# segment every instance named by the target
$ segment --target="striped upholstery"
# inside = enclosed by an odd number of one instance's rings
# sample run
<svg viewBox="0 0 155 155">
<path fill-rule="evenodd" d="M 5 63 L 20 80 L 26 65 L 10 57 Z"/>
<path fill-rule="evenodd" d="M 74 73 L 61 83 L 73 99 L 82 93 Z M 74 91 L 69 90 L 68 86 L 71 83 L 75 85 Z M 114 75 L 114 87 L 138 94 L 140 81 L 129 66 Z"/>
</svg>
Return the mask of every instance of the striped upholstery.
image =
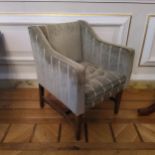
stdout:
<svg viewBox="0 0 155 155">
<path fill-rule="evenodd" d="M 102 68 L 113 71 L 116 71 L 121 74 L 125 75 L 127 79 L 126 82 L 126 86 L 128 82 L 129 81 L 132 69 L 134 55 L 134 51 L 133 49 L 117 45 L 103 41 L 99 38 L 98 37 L 87 23 L 83 21 L 81 21 L 81 30 L 83 46 L 83 57 L 84 61 L 86 61 L 101 67 Z"/>
<path fill-rule="evenodd" d="M 129 48 L 116 45 L 108 43 L 99 39 L 91 28 L 86 22 L 82 21 L 78 21 L 73 24 L 73 21 L 70 26 L 72 30 L 72 33 L 66 33 L 68 30 L 68 26 L 63 29 L 64 33 L 71 36 L 65 38 L 67 42 L 67 38 L 70 40 L 77 40 L 73 38 L 78 35 L 75 31 L 79 31 L 80 35 L 81 41 L 78 41 L 77 45 L 81 47 L 77 50 L 81 49 L 80 60 L 79 56 L 72 46 L 71 47 L 69 52 L 73 52 L 71 57 L 63 51 L 58 51 L 54 47 L 54 42 L 48 40 L 48 36 L 53 35 L 59 34 L 59 28 L 56 27 L 54 32 L 52 29 L 53 25 L 44 26 L 44 28 L 39 26 L 33 26 L 29 27 L 29 30 L 32 47 L 35 60 L 38 79 L 38 82 L 61 101 L 76 115 L 83 114 L 86 110 L 88 108 L 95 106 L 97 100 L 112 96 L 121 89 L 123 89 L 125 83 L 127 84 L 131 74 L 134 54 L 133 50 Z M 56 44 L 63 47 L 56 47 L 60 50 L 63 49 L 64 44 L 57 37 Z M 76 24 L 80 25 L 80 30 L 81 31 L 77 30 Z M 64 24 L 59 24 L 57 26 L 61 25 L 62 28 Z M 74 46 L 77 44 L 74 41 Z M 68 43 L 67 45 L 67 49 L 69 48 Z M 47 31 L 50 34 L 46 34 Z M 74 61 L 78 59 L 78 62 Z M 50 28 L 50 31 L 47 29 Z"/>
<path fill-rule="evenodd" d="M 125 83 L 126 79 L 126 77 L 116 72 L 112 71 L 104 70 L 101 68 L 87 62 L 82 62 L 81 64 L 85 67 L 86 75 L 85 92 L 85 100 L 86 108 L 94 107 L 96 103 L 97 103 L 104 100 L 104 99 L 117 94 L 123 87 Z"/>
</svg>

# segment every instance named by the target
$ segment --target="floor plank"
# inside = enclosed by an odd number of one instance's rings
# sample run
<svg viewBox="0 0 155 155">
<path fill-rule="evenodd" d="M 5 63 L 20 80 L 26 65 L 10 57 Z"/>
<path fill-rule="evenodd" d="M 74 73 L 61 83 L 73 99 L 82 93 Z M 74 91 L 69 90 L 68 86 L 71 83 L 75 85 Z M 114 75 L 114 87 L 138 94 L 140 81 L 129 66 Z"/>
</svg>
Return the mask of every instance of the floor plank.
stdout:
<svg viewBox="0 0 155 155">
<path fill-rule="evenodd" d="M 110 130 L 109 124 L 102 123 L 101 125 L 101 123 L 91 122 L 92 123 L 88 123 L 88 142 L 103 142 L 107 143 L 109 142 L 113 142 L 113 138 Z"/>
<path fill-rule="evenodd" d="M 155 153 L 155 151 L 153 150 L 136 150 L 132 151 L 128 150 L 129 151 L 125 150 L 125 151 L 112 150 L 96 151 L 98 150 L 94 151 L 90 150 L 92 151 L 18 151 L 14 150 L 6 151 L 2 150 L 2 152 L 0 149 L 0 154 L 7 155 L 80 155 L 78 154 L 83 155 L 95 155 L 93 154 L 98 155 L 154 155 Z"/>
<path fill-rule="evenodd" d="M 26 151 L 14 150 L 10 150 L 8 151 L 4 150 L 0 150 L 0 154 L 5 155 L 42 155 L 45 153 L 41 151 Z M 51 153 L 52 153 L 52 152 L 51 151 Z"/>
<path fill-rule="evenodd" d="M 131 143 L 106 143 L 102 142 L 98 143 L 92 143 L 74 142 L 64 142 L 59 143 L 1 143 L 0 145 L 0 149 L 3 150 L 16 150 L 33 151 L 31 150 L 37 151 L 37 150 L 41 151 L 50 150 L 48 151 L 63 150 L 99 150 L 154 150 L 155 148 L 155 143 L 141 143 L 137 142 Z"/>
<path fill-rule="evenodd" d="M 9 126 L 9 124 L 0 124 L 0 143 L 2 141 L 6 133 Z"/>
<path fill-rule="evenodd" d="M 153 150 L 144 150 L 128 151 L 121 151 L 115 150 L 113 151 L 109 150 L 101 151 L 16 151 L 14 150 L 6 151 L 2 150 L 4 151 L 0 151 L 0 154 L 7 155 L 80 155 L 78 154 L 83 155 L 95 155 L 93 154 L 98 155 L 154 155 L 155 153 L 155 151 Z"/>
<path fill-rule="evenodd" d="M 155 124 L 140 123 L 138 123 L 137 126 L 138 129 L 144 142 L 155 142 Z"/>
<path fill-rule="evenodd" d="M 5 89 L 0 90 L 0 100 L 9 100 L 7 99 L 12 100 L 39 100 L 38 92 L 38 88 L 20 88 L 16 89 L 11 89 L 3 90 Z M 126 100 L 126 101 L 135 100 L 135 101 L 140 100 L 146 101 L 147 100 L 155 100 L 155 95 L 154 90 L 146 89 L 140 89 L 142 90 L 136 89 L 125 89 L 123 93 L 122 99 L 123 101 Z"/>
<path fill-rule="evenodd" d="M 32 119 L 36 118 L 43 119 L 43 118 L 45 119 L 52 118 L 50 119 L 58 118 L 62 118 L 62 116 L 57 113 L 57 112 L 50 108 L 51 109 L 0 109 L 0 120 L 5 119 L 13 119 L 20 118 L 24 119 L 27 118 Z M 155 119 L 155 113 L 149 116 L 145 116 L 141 117 L 137 115 L 137 111 L 135 110 L 120 110 L 120 111 L 116 116 L 113 112 L 113 110 L 109 109 L 92 109 L 91 111 L 90 109 L 86 115 L 88 119 L 112 119 L 110 120 L 119 119 L 151 119 Z"/>
<path fill-rule="evenodd" d="M 38 89 L 34 88 L 30 88 L 24 89 L 26 88 L 21 88 L 19 89 L 12 89 L 0 90 L 0 100 L 9 100 L 7 99 L 14 101 L 12 100 L 17 100 L 15 101 L 19 100 L 23 101 L 24 100 L 32 100 L 30 101 L 34 100 L 37 101 L 35 100 L 39 100 L 39 94 Z"/>
<path fill-rule="evenodd" d="M 59 118 L 61 117 L 57 112 L 50 108 L 51 109 L 0 109 L 0 119 L 6 119 L 21 118 Z"/>
<path fill-rule="evenodd" d="M 31 101 L 26 101 L 22 100 L 24 101 L 20 101 L 12 100 L 14 101 L 8 100 L 2 100 L 0 104 L 0 109 L 31 109 L 29 108 L 34 109 L 40 109 L 39 101 L 32 101 L 30 100 Z"/>
<path fill-rule="evenodd" d="M 136 110 L 139 108 L 142 108 L 150 105 L 155 101 L 153 100 L 139 100 L 137 101 L 133 100 L 127 101 L 129 100 L 122 100 L 120 105 L 120 109 Z M 109 100 L 104 101 L 103 103 L 99 104 L 95 107 L 93 108 L 98 109 L 112 109 L 114 108 L 114 104 L 113 101 Z"/>
<path fill-rule="evenodd" d="M 131 123 L 113 123 L 112 126 L 112 130 L 113 128 L 114 135 L 116 139 L 116 142 L 140 142 L 140 140 L 137 133 L 135 128 L 133 124 Z"/>
<path fill-rule="evenodd" d="M 32 140 L 32 142 L 40 142 L 44 143 L 49 142 L 58 142 L 59 125 L 60 124 L 55 124 L 57 123 L 53 124 L 38 124 L 36 128 L 34 136 Z"/>
<path fill-rule="evenodd" d="M 12 124 L 6 137 L 4 140 L 5 143 L 14 142 L 29 142 L 31 134 L 32 134 L 34 124 Z"/>
<path fill-rule="evenodd" d="M 121 109 L 117 115 L 115 114 L 114 114 L 113 110 L 109 109 L 91 109 L 93 110 L 89 110 L 86 115 L 87 115 L 88 118 L 104 119 L 122 119 L 120 118 L 125 119 L 139 119 L 143 118 L 144 119 L 146 118 L 151 119 L 155 119 L 155 113 L 154 113 L 149 116 L 138 116 L 137 114 L 137 110 L 130 110 L 126 109 L 125 111 L 125 109 Z"/>
<path fill-rule="evenodd" d="M 39 101 L 23 100 L 24 101 L 20 100 L 1 100 L 0 107 L 0 109 L 40 109 Z M 148 106 L 153 103 L 153 100 L 145 100 L 147 101 L 140 100 L 142 101 L 137 101 L 131 100 L 133 101 L 126 101 L 126 100 L 121 102 L 120 109 L 134 110 L 140 108 Z M 112 101 L 111 100 L 108 100 L 104 101 L 104 102 L 100 104 L 93 108 L 96 109 L 113 109 L 114 105 Z M 46 103 L 44 108 L 50 109 L 50 108 Z"/>
</svg>

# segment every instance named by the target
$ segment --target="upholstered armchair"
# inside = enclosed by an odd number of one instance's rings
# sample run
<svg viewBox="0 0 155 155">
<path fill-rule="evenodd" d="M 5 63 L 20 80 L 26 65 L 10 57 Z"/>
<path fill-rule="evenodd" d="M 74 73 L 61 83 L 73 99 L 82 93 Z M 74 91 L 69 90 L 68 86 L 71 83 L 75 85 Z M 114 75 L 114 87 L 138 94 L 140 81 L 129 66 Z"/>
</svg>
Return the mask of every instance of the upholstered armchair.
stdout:
<svg viewBox="0 0 155 155">
<path fill-rule="evenodd" d="M 132 69 L 134 54 L 134 50 L 129 48 L 113 44 L 103 41 L 96 35 L 91 27 L 86 22 L 82 21 L 75 22 L 67 23 L 36 26 L 29 27 L 30 37 L 36 65 L 40 94 L 40 104 L 43 108 L 45 100 L 44 99 L 44 88 L 54 95 L 57 99 L 63 103 L 76 117 L 76 136 L 78 140 L 80 136 L 81 120 L 83 115 L 88 109 L 93 108 L 96 104 L 101 103 L 104 99 L 109 98 L 113 99 L 114 103 L 114 112 L 118 113 L 122 92 L 124 87 L 129 81 Z"/>
</svg>

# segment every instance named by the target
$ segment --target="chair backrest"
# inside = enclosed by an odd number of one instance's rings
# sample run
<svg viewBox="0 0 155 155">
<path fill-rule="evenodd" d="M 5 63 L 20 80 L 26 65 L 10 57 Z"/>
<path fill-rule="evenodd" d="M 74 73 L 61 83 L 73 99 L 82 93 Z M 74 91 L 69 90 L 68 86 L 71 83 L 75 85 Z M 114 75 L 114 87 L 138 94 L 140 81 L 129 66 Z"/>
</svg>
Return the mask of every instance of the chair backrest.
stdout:
<svg viewBox="0 0 155 155">
<path fill-rule="evenodd" d="M 64 55 L 69 58 L 74 60 L 78 62 L 81 61 L 82 57 L 81 44 L 80 24 L 79 22 L 72 22 L 70 23 L 53 24 L 49 25 L 43 26 L 40 27 L 46 37 L 53 48 L 58 52 Z"/>
</svg>

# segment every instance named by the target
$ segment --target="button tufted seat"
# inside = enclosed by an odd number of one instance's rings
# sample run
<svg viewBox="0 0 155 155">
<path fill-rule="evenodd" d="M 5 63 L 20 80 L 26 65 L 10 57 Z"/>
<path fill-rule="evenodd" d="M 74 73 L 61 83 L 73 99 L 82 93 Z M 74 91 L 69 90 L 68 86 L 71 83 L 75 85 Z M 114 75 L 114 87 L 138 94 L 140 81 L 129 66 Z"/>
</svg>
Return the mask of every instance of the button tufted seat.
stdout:
<svg viewBox="0 0 155 155">
<path fill-rule="evenodd" d="M 85 68 L 85 76 L 86 80 L 85 87 L 85 103 L 87 108 L 94 107 L 96 103 L 99 103 L 96 101 L 102 101 L 106 98 L 116 95 L 123 87 L 124 83 L 125 85 L 126 78 L 125 76 L 113 71 L 111 71 L 105 70 L 99 67 L 87 62 L 81 62 L 81 63 Z"/>
</svg>

